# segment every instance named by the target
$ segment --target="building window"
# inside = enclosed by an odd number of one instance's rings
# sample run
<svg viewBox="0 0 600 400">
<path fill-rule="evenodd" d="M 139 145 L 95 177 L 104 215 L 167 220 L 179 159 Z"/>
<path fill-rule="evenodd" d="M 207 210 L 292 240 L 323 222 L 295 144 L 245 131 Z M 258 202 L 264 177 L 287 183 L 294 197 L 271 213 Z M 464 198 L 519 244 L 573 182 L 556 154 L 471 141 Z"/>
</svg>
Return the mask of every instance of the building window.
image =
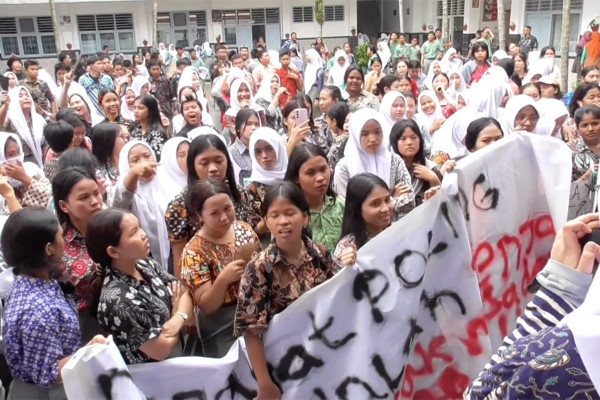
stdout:
<svg viewBox="0 0 600 400">
<path fill-rule="evenodd" d="M 173 12 L 175 13 L 164 12 L 158 13 L 158 41 L 167 45 L 173 43 L 187 48 L 191 46 L 200 45 L 207 40 L 207 18 L 206 11 L 192 11 L 188 12 Z"/>
<path fill-rule="evenodd" d="M 98 15 L 77 15 L 77 21 L 78 29 L 80 32 L 80 49 L 82 54 L 100 52 L 104 46 L 108 46 L 109 50 L 113 52 L 132 52 L 136 50 L 134 35 L 134 27 L 132 14 L 100 14 Z"/>
<path fill-rule="evenodd" d="M 563 6 L 563 0 L 526 0 L 525 5 L 525 12 L 544 12 L 557 11 L 562 12 Z M 583 5 L 583 0 L 571 0 L 571 9 L 582 9 Z"/>
<path fill-rule="evenodd" d="M 1 53 L 7 56 L 14 54 L 29 57 L 35 57 L 56 54 L 56 47 L 54 39 L 54 32 L 51 17 L 26 17 L 22 18 L 8 17 L 4 17 L 0 19 L 0 29 Z"/>
<path fill-rule="evenodd" d="M 295 23 L 308 22 L 313 22 L 314 18 L 313 17 L 313 7 L 293 7 L 293 22 Z"/>
<path fill-rule="evenodd" d="M 464 16 L 465 0 L 447 0 L 447 6 L 448 16 Z M 443 14 L 443 2 L 438 0 L 437 5 L 437 16 L 442 18 Z"/>
<path fill-rule="evenodd" d="M 330 22 L 337 22 L 344 21 L 344 7 L 345 6 L 342 5 L 338 6 L 325 6 L 324 9 L 324 17 L 325 21 Z"/>
</svg>

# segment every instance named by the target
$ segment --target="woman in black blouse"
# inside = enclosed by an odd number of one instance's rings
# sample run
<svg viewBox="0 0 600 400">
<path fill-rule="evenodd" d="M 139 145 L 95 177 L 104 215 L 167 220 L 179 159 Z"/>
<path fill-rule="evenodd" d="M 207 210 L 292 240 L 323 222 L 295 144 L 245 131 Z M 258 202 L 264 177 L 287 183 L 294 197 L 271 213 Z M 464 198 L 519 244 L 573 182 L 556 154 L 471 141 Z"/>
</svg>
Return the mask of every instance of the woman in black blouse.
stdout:
<svg viewBox="0 0 600 400">
<path fill-rule="evenodd" d="M 86 234 L 86 242 L 90 256 L 99 266 L 97 271 L 98 277 L 92 283 L 93 298 L 97 303 L 97 317 L 100 325 L 107 333 L 111 333 L 126 363 L 132 364 L 163 360 L 181 354 L 180 333 L 192 311 L 192 299 L 188 290 L 162 268 L 159 263 L 149 257 L 149 242 L 136 217 L 130 213 L 113 209 L 108 209 L 96 215 L 90 220 Z"/>
<path fill-rule="evenodd" d="M 162 126 L 161 117 L 158 105 L 158 101 L 152 95 L 142 95 L 135 100 L 134 113 L 136 121 L 135 127 L 131 135 L 132 138 L 144 141 L 149 144 L 157 158 L 157 162 L 159 162 L 163 145 L 169 139 Z"/>
</svg>

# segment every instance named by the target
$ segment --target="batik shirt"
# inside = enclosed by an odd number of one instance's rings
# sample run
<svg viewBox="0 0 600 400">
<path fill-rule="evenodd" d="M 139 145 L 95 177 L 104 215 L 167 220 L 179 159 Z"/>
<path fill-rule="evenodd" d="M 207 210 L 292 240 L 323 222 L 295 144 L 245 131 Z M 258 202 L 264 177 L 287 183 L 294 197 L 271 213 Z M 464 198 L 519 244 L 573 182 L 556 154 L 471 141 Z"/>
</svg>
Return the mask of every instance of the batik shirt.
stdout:
<svg viewBox="0 0 600 400">
<path fill-rule="evenodd" d="M 150 85 L 150 92 L 158 101 L 160 110 L 170 121 L 174 114 L 174 104 L 176 97 L 175 93 L 172 86 L 168 79 L 162 77 L 158 80 L 154 80 L 151 76 L 149 79 Z"/>
<path fill-rule="evenodd" d="M 571 331 L 567 326 L 558 323 L 582 302 L 593 276 L 569 269 L 551 260 L 545 269 L 555 267 L 564 270 L 547 281 L 560 287 L 559 291 L 543 285 L 517 321 L 517 328 L 509 335 L 478 377 L 465 392 L 464 399 L 596 399 L 600 398 L 592 383 L 580 356 Z M 565 294 L 570 286 L 572 295 Z"/>
<path fill-rule="evenodd" d="M 518 44 L 522 52 L 526 55 L 538 48 L 538 42 L 536 37 L 529 35 L 531 36 L 527 37 L 523 36 L 520 40 Z"/>
<path fill-rule="evenodd" d="M 62 282 L 72 284 L 75 288 L 74 300 L 76 301 L 77 307 L 80 311 L 87 309 L 89 302 L 89 295 L 90 285 L 96 273 L 97 265 L 88 254 L 85 239 L 78 231 L 68 224 L 63 235 L 65 247 L 63 257 L 60 264 L 60 279 Z"/>
<path fill-rule="evenodd" d="M 99 106 L 98 101 L 98 96 L 101 90 L 106 89 L 114 89 L 114 84 L 112 79 L 109 75 L 101 74 L 99 78 L 93 78 L 88 72 L 79 79 L 79 83 L 84 87 L 98 114 L 103 115 L 102 111 Z"/>
<path fill-rule="evenodd" d="M 131 138 L 136 140 L 140 140 L 146 142 L 150 146 L 154 153 L 156 157 L 156 161 L 160 163 L 162 148 L 168 139 L 167 135 L 162 128 L 155 128 L 149 127 L 145 134 L 142 133 L 141 125 L 137 123 L 135 128 L 131 134 Z"/>
<path fill-rule="evenodd" d="M 185 205 L 185 197 L 187 193 L 187 187 L 175 197 L 168 205 L 165 216 L 169 238 L 170 241 L 179 241 L 183 240 L 187 241 L 192 238 L 199 228 L 197 224 L 188 211 Z M 248 203 L 248 195 L 243 189 L 239 188 L 241 202 L 234 202 L 235 214 L 235 220 L 247 222 L 255 229 L 261 219 L 259 215 L 252 210 Z"/>
<path fill-rule="evenodd" d="M 302 262 L 298 267 L 289 263 L 281 253 L 274 241 L 252 261 L 248 264 L 240 283 L 239 300 L 235 318 L 234 333 L 237 337 L 248 330 L 259 335 L 266 332 L 271 319 L 277 314 L 283 311 L 303 294 L 334 276 L 331 269 L 331 255 L 324 245 L 313 243 L 310 239 L 304 238 L 305 248 L 301 256 Z"/>
<path fill-rule="evenodd" d="M 256 256 L 261 250 L 259 239 L 250 226 L 244 222 L 236 221 L 233 223 L 234 235 L 234 239 L 231 243 L 225 244 L 220 244 L 214 243 L 204 238 L 197 232 L 184 248 L 181 259 L 181 275 L 182 279 L 193 292 L 207 282 L 214 282 L 225 267 L 230 263 L 236 260 L 236 252 L 239 248 L 248 244 L 253 244 Z M 228 285 L 223 305 L 236 304 L 239 287 L 239 282 L 235 282 Z"/>
<path fill-rule="evenodd" d="M 380 104 L 376 96 L 364 90 L 362 90 L 360 94 L 354 99 L 348 98 L 346 101 L 350 109 L 350 112 L 354 112 L 362 108 L 370 108 L 378 112 Z"/>
<path fill-rule="evenodd" d="M 47 83 L 39 80 L 34 81 L 36 82 L 31 82 L 26 79 L 22 81 L 21 80 L 20 84 L 26 87 L 29 91 L 35 104 L 40 106 L 47 114 L 51 114 L 52 112 L 51 102 L 55 102 L 54 96 Z M 47 120 L 48 115 L 41 115 Z"/>
<path fill-rule="evenodd" d="M 171 318 L 172 310 L 172 291 L 170 287 L 170 282 L 175 282 L 176 278 L 169 274 L 154 260 L 149 257 L 138 261 L 135 268 L 142 274 L 143 280 L 139 280 L 112 268 L 107 269 L 101 292 L 98 309 L 98 321 L 103 330 L 112 335 L 127 365 L 153 361 L 139 349 L 143 344 L 161 335 L 163 325 Z"/>
<path fill-rule="evenodd" d="M 13 378 L 49 389 L 55 382 L 59 374 L 59 361 L 75 353 L 80 345 L 80 331 L 77 313 L 74 303 L 65 297 L 58 283 L 54 280 L 46 281 L 30 277 L 17 275 L 14 280 L 11 291 L 7 299 L 7 305 L 4 317 L 4 331 L 5 355 Z"/>
<path fill-rule="evenodd" d="M 600 163 L 600 156 L 593 152 L 585 143 L 583 139 L 580 137 L 569 145 L 572 151 L 572 181 L 575 181 L 581 177 L 596 164 Z"/>
</svg>

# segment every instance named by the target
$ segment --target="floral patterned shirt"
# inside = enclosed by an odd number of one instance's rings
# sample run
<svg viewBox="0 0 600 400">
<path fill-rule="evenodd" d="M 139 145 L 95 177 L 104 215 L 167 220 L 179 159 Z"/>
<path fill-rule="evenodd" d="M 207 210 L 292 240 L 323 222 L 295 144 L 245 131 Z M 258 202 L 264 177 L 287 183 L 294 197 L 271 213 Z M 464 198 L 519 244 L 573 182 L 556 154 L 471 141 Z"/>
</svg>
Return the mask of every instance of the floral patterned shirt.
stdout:
<svg viewBox="0 0 600 400">
<path fill-rule="evenodd" d="M 80 345 L 80 331 L 77 313 L 74 303 L 65 297 L 58 283 L 54 280 L 46 281 L 26 276 L 16 275 L 11 291 L 7 299 L 7 306 L 5 311 L 3 335 L 5 346 L 5 355 L 13 378 L 47 388 L 53 386 L 59 374 L 59 361 L 75 353 Z"/>
<path fill-rule="evenodd" d="M 170 82 L 166 77 L 162 77 L 158 80 L 156 80 L 150 76 L 149 78 L 150 86 L 150 92 L 158 101 L 160 110 L 170 121 L 174 114 L 175 107 L 174 105 L 177 97 Z"/>
<path fill-rule="evenodd" d="M 266 331 L 271 320 L 275 315 L 283 311 L 303 294 L 324 282 L 333 276 L 330 253 L 324 245 L 314 243 L 308 238 L 304 238 L 305 249 L 302 255 L 302 264 L 298 267 L 290 264 L 280 252 L 274 241 L 253 260 L 248 265 L 241 280 L 234 329 L 234 335 L 239 336 L 248 330 L 257 334 L 262 334 Z"/>
<path fill-rule="evenodd" d="M 63 257 L 60 264 L 60 280 L 65 283 L 71 283 L 75 288 L 75 295 L 74 295 L 78 310 L 86 310 L 89 304 L 89 296 L 90 284 L 95 275 L 97 269 L 97 265 L 88 254 L 85 239 L 75 228 L 68 224 L 64 232 L 64 241 L 65 247 Z"/>
<path fill-rule="evenodd" d="M 192 291 L 198 288 L 208 282 L 214 282 L 225 266 L 236 260 L 236 252 L 239 248 L 248 244 L 254 244 L 256 256 L 261 250 L 259 239 L 252 229 L 246 222 L 234 221 L 233 226 L 235 236 L 233 242 L 226 244 L 216 244 L 202 237 L 198 231 L 188 243 L 183 250 L 181 261 L 181 275 L 182 279 Z M 228 287 L 223 305 L 234 304 L 237 302 L 237 294 L 239 287 L 239 282 L 235 282 Z"/>
<path fill-rule="evenodd" d="M 311 129 L 311 133 L 305 138 L 305 142 L 313 144 L 319 147 L 327 154 L 332 144 L 333 140 L 331 133 L 328 133 L 328 131 L 315 127 Z M 283 137 L 287 144 L 289 137 L 287 133 L 283 127 L 278 133 Z"/>
<path fill-rule="evenodd" d="M 250 182 L 246 189 L 248 196 L 248 200 L 251 208 L 257 215 L 261 215 L 261 210 L 263 201 L 266 194 L 270 186 L 257 182 Z"/>
<path fill-rule="evenodd" d="M 378 112 L 380 104 L 376 96 L 363 89 L 360 94 L 354 99 L 348 98 L 346 101 L 349 107 L 351 112 L 357 111 L 358 109 L 365 108 L 370 108 Z"/>
<path fill-rule="evenodd" d="M 131 138 L 144 141 L 149 144 L 153 151 L 156 157 L 157 162 L 160 162 L 162 148 L 168 139 L 166 134 L 162 128 L 153 129 L 149 129 L 145 134 L 142 133 L 141 124 L 136 124 L 135 128 L 131 134 Z"/>
<path fill-rule="evenodd" d="M 328 162 L 331 168 L 334 170 L 337 164 L 344 156 L 344 152 L 346 144 L 348 140 L 348 136 L 342 135 L 337 135 L 333 137 L 333 143 L 327 155 Z"/>
<path fill-rule="evenodd" d="M 34 81 L 36 82 L 31 82 L 27 79 L 25 79 L 20 82 L 20 84 L 26 87 L 29 91 L 35 104 L 40 106 L 45 113 L 49 114 L 53 113 L 52 112 L 51 102 L 55 102 L 54 96 L 47 83 L 39 80 Z M 41 115 L 46 119 L 50 116 L 48 115 Z"/>
<path fill-rule="evenodd" d="M 310 210 L 310 228 L 312 232 L 312 237 L 315 242 L 324 244 L 331 251 L 335 249 L 336 245 L 340 238 L 341 234 L 345 204 L 344 198 L 338 196 L 335 198 L 329 196 L 325 196 L 323 207 L 320 211 Z"/>
<path fill-rule="evenodd" d="M 146 354 L 139 350 L 143 344 L 161 334 L 163 324 L 171 318 L 171 303 L 173 294 L 169 284 L 177 279 L 169 274 L 154 259 L 146 258 L 138 261 L 136 267 L 144 279 L 138 280 L 113 268 L 108 267 L 101 291 L 97 317 L 100 325 L 107 334 L 112 334 L 115 342 L 127 364 L 134 364 L 152 361 Z"/>
<path fill-rule="evenodd" d="M 170 241 L 190 240 L 199 228 L 185 206 L 185 196 L 187 192 L 187 187 L 175 197 L 168 205 L 165 216 L 169 238 Z M 237 203 L 234 202 L 236 220 L 249 223 L 254 230 L 262 218 L 254 212 L 249 205 L 248 200 L 248 196 L 245 190 L 238 188 L 241 197 L 241 201 Z"/>
</svg>

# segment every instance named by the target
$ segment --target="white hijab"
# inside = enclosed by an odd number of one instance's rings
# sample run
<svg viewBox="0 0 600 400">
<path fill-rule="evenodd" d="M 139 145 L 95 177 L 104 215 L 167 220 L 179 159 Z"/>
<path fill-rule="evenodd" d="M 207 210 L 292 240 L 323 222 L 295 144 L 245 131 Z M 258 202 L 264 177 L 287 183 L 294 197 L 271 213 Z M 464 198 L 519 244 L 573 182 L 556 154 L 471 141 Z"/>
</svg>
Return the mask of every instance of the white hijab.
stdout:
<svg viewBox="0 0 600 400">
<path fill-rule="evenodd" d="M 162 267 L 167 270 L 170 247 L 167 229 L 164 216 L 169 202 L 179 192 L 173 192 L 161 182 L 158 176 L 162 174 L 158 170 L 162 169 L 162 165 L 158 167 L 157 175 L 151 181 L 147 183 L 139 181 L 134 197 L 137 211 L 137 216 L 140 221 L 140 225 L 147 235 L 153 257 L 161 263 Z M 119 160 L 119 169 L 120 179 L 123 183 L 130 170 L 131 170 L 128 157 L 131 150 L 134 146 L 140 145 L 146 147 L 154 156 L 154 153 L 149 145 L 145 142 L 138 140 L 134 140 L 125 144 L 121 150 Z"/>
<path fill-rule="evenodd" d="M 168 51 L 166 48 L 164 43 L 159 43 L 159 52 L 164 62 L 165 61 L 166 63 Z"/>
<path fill-rule="evenodd" d="M 466 83 L 463 76 L 462 75 L 458 69 L 454 69 L 456 70 L 450 70 L 447 75 L 450 81 L 450 85 L 448 91 L 449 94 L 455 99 L 457 99 L 458 95 L 462 93 L 466 90 L 467 90 Z M 458 88 L 453 87 L 451 79 L 453 75 L 457 75 L 458 76 L 460 80 L 460 84 Z"/>
<path fill-rule="evenodd" d="M 133 121 L 135 120 L 134 110 L 129 109 L 127 105 L 126 99 L 126 95 L 128 91 L 130 91 L 135 94 L 135 90 L 131 87 L 127 87 L 124 94 L 121 99 L 121 101 L 120 114 L 122 118 L 127 119 Z"/>
<path fill-rule="evenodd" d="M 525 106 L 532 106 L 539 116 L 539 110 L 536 107 L 536 103 L 530 96 L 524 95 L 518 95 L 511 98 L 506 105 L 505 112 L 505 116 L 503 128 L 505 135 L 516 133 L 514 123 L 518 114 Z M 546 123 L 540 118 L 533 133 L 538 134 L 549 134 Z"/>
<path fill-rule="evenodd" d="M 140 75 L 133 77 L 132 86 L 132 88 L 136 96 L 137 97 L 141 95 L 141 91 L 144 86 L 148 84 L 148 89 L 150 89 L 150 85 L 149 80 L 146 76 Z"/>
<path fill-rule="evenodd" d="M 278 75 L 273 73 L 267 73 L 263 79 L 263 83 L 258 90 L 256 94 L 255 99 L 263 99 L 269 103 L 273 102 L 274 95 L 272 94 L 271 87 L 271 80 L 276 77 L 280 85 L 282 84 Z"/>
<path fill-rule="evenodd" d="M 149 73 L 147 68 L 144 63 L 145 61 L 144 59 L 141 64 L 137 65 L 136 68 L 140 75 L 146 77 L 144 78 L 149 78 Z"/>
<path fill-rule="evenodd" d="M 362 147 L 360 143 L 361 131 L 364 125 L 371 120 L 376 120 L 383 129 L 386 123 L 378 112 L 369 108 L 362 108 L 352 114 L 349 123 L 349 136 L 344 152 L 344 156 L 349 172 L 349 178 L 361 173 L 371 173 L 380 177 L 391 187 L 391 161 L 392 155 L 389 149 L 389 137 L 384 132 L 382 144 L 376 154 L 367 153 Z"/>
<path fill-rule="evenodd" d="M 447 153 L 452 159 L 469 154 L 464 142 L 468 127 L 470 123 L 477 119 L 485 116 L 484 114 L 478 113 L 466 108 L 458 111 L 446 120 L 438 132 L 433 136 L 432 154 L 441 151 Z"/>
<path fill-rule="evenodd" d="M 280 69 L 281 68 L 281 64 L 279 60 L 280 58 L 279 52 L 276 50 L 269 50 L 268 52 L 270 60 L 270 65 L 276 70 Z"/>
<path fill-rule="evenodd" d="M 18 136 L 12 133 L 6 132 L 0 132 L 0 163 L 6 162 L 5 146 L 8 139 L 11 138 L 16 142 L 18 146 L 20 151 L 20 155 L 14 158 L 22 163 L 26 174 L 32 178 L 43 173 L 42 169 L 36 164 L 32 162 L 24 162 L 24 155 L 21 141 Z M 17 188 L 23 185 L 23 183 L 16 179 L 8 177 L 7 181 L 13 188 Z"/>
<path fill-rule="evenodd" d="M 444 118 L 442 111 L 442 108 L 436 95 L 433 90 L 425 90 L 420 93 L 417 102 L 417 114 L 415 114 L 415 119 L 423 124 L 428 128 L 436 121 Z M 423 97 L 428 97 L 432 99 L 435 103 L 436 107 L 432 115 L 426 115 L 422 108 L 421 101 Z"/>
<path fill-rule="evenodd" d="M 560 81 L 560 76 L 555 72 L 554 58 L 543 58 L 538 60 L 530 66 L 528 72 L 523 80 L 523 85 L 531 82 L 532 78 L 539 74 L 540 77 L 547 76 L 552 76 L 556 78 Z"/>
<path fill-rule="evenodd" d="M 192 75 L 196 75 L 200 83 L 199 88 L 196 92 L 197 98 L 201 103 L 204 110 L 207 110 L 207 101 L 204 94 L 203 87 L 203 82 L 196 68 L 192 66 L 188 66 L 182 72 L 178 83 L 177 92 L 178 100 L 180 95 L 182 88 L 186 86 L 194 87 L 192 79 Z"/>
<path fill-rule="evenodd" d="M 436 60 L 431 63 L 431 64 L 427 75 L 425 79 L 423 84 L 427 89 L 432 90 L 434 89 L 433 85 L 434 75 L 434 65 L 439 65 L 441 69 L 441 73 L 445 71 L 444 65 L 440 61 Z"/>
<path fill-rule="evenodd" d="M 322 68 L 321 58 L 316 50 L 311 48 L 306 51 L 305 54 L 307 62 L 305 66 L 304 77 L 304 88 L 305 94 L 308 94 L 312 87 L 315 83 L 317 79 L 318 70 Z"/>
<path fill-rule="evenodd" d="M 181 137 L 173 137 L 164 144 L 161 154 L 161 165 L 163 168 L 158 169 L 158 177 L 161 185 L 168 189 L 169 192 L 174 193 L 180 193 L 187 185 L 187 174 L 182 171 L 178 163 L 178 149 L 180 145 L 185 142 L 189 144 L 191 140 Z"/>
<path fill-rule="evenodd" d="M 342 88 L 344 83 L 344 77 L 345 73 L 349 66 L 349 62 L 347 54 L 344 50 L 338 50 L 335 54 L 334 58 L 334 62 L 332 67 L 329 72 L 329 76 L 333 84 L 334 85 Z M 338 63 L 339 58 L 345 59 L 344 66 L 340 66 L 339 61 Z"/>
<path fill-rule="evenodd" d="M 542 122 L 542 126 L 539 130 L 545 130 L 545 125 L 552 125 L 549 134 L 552 135 L 558 119 L 564 116 L 568 116 L 569 112 L 562 100 L 542 98 L 535 103 L 535 107 L 540 115 L 540 122 Z M 562 139 L 562 126 L 553 137 Z M 535 131 L 538 131 L 537 126 Z"/>
<path fill-rule="evenodd" d="M 37 113 L 35 109 L 35 104 L 29 91 L 23 86 L 17 86 L 9 91 L 10 105 L 9 103 L 8 117 L 17 131 L 18 135 L 30 148 L 38 166 L 43 168 L 43 156 L 41 146 L 43 142 L 43 131 L 46 124 L 44 118 Z M 31 105 L 30 114 L 32 129 L 30 129 L 25 115 L 20 104 L 19 97 L 22 90 L 26 92 Z"/>
<path fill-rule="evenodd" d="M 97 109 L 92 102 L 87 92 L 83 86 L 77 82 L 71 82 L 67 95 L 70 104 L 70 98 L 75 94 L 81 97 L 87 106 L 91 119 L 91 123 L 92 127 L 99 123 L 104 122 L 105 116 L 101 115 Z"/>
<path fill-rule="evenodd" d="M 497 59 L 498 61 L 503 59 L 512 58 L 503 50 L 498 50 L 492 54 L 492 61 L 494 61 L 494 59 Z"/>
<path fill-rule="evenodd" d="M 232 84 L 230 88 L 230 108 L 224 113 L 228 116 L 235 117 L 239 111 L 242 107 L 238 99 L 238 93 L 240 88 L 242 84 L 246 85 L 246 86 L 250 92 L 250 97 L 249 108 L 254 110 L 258 112 L 263 111 L 263 108 L 255 104 L 254 97 L 252 93 L 252 88 L 250 84 L 246 81 L 241 79 L 236 79 Z"/>
<path fill-rule="evenodd" d="M 287 169 L 288 159 L 285 142 L 282 137 L 274 129 L 267 127 L 260 127 L 253 132 L 250 139 L 249 148 L 252 161 L 252 172 L 250 178 L 250 182 L 256 182 L 270 186 L 278 183 L 282 183 Z M 255 146 L 259 140 L 267 142 L 274 150 L 277 160 L 275 166 L 270 170 L 264 169 L 257 160 L 255 154 Z"/>
<path fill-rule="evenodd" d="M 378 55 L 382 62 L 382 68 L 385 69 L 388 63 L 391 58 L 391 52 L 389 48 L 388 43 L 383 41 L 380 41 L 377 45 L 377 55 Z"/>
<path fill-rule="evenodd" d="M 512 91 L 508 82 L 508 78 L 504 70 L 501 67 L 495 66 L 489 69 L 484 76 L 478 83 L 476 88 L 473 92 L 469 106 L 474 112 L 482 113 L 486 116 L 499 120 L 500 118 L 502 101 L 505 95 L 512 97 Z M 491 72 L 487 74 L 490 70 Z"/>
<path fill-rule="evenodd" d="M 389 91 L 382 99 L 381 104 L 379 110 L 382 115 L 385 122 L 385 126 L 382 126 L 384 133 L 389 136 L 391 129 L 396 122 L 391 115 L 391 109 L 394 103 L 398 98 L 402 98 L 406 106 L 407 102 L 405 96 L 399 92 L 395 91 Z M 406 119 L 406 113 L 400 119 Z"/>
<path fill-rule="evenodd" d="M 461 66 L 462 68 L 463 63 L 461 59 L 457 57 L 455 57 L 451 62 L 450 59 L 449 59 L 451 55 L 457 55 L 457 52 L 455 48 L 450 48 L 444 55 L 441 61 L 442 69 L 445 71 L 456 70 L 460 69 Z"/>
<path fill-rule="evenodd" d="M 43 68 L 40 68 L 38 72 L 38 79 L 39 81 L 47 83 L 52 93 L 55 97 L 56 100 L 58 98 L 59 90 L 54 78 L 53 78 L 47 70 Z"/>
</svg>

